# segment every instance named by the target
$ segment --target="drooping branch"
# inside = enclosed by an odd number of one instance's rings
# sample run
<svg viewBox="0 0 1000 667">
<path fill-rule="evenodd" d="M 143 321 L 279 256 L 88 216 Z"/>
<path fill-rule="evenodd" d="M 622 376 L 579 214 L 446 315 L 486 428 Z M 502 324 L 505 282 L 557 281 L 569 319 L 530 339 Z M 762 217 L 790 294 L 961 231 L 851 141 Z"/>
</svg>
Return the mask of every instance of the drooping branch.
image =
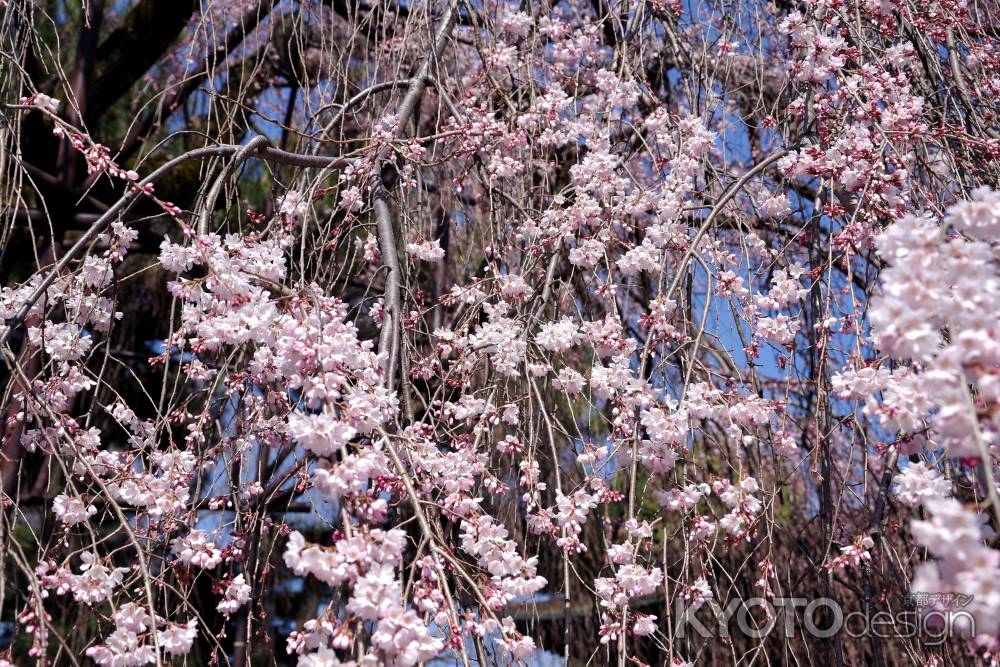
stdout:
<svg viewBox="0 0 1000 667">
<path fill-rule="evenodd" d="M 189 161 L 213 157 L 225 157 L 239 154 L 246 147 L 239 145 L 221 145 L 192 150 L 172 159 L 135 184 L 130 186 L 126 194 L 105 211 L 65 253 L 24 301 L 23 305 L 0 334 L 0 348 L 8 342 L 17 326 L 24 322 L 31 309 L 53 283 L 111 224 L 127 211 L 144 194 L 143 187 L 152 185 L 179 166 Z M 297 154 L 267 146 L 265 141 L 255 143 L 255 155 L 263 159 L 289 165 L 305 167 L 341 168 L 351 164 L 351 159 Z"/>
</svg>

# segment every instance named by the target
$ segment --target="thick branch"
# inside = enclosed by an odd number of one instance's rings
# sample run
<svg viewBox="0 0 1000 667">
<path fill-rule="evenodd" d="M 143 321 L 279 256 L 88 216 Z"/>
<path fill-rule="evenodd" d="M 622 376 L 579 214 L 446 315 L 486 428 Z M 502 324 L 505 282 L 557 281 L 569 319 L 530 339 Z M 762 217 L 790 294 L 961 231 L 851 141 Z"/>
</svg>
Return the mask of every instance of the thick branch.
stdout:
<svg viewBox="0 0 1000 667">
<path fill-rule="evenodd" d="M 376 184 L 372 193 L 377 223 L 380 251 L 389 271 L 386 280 L 384 317 L 380 339 L 380 352 L 387 351 L 386 384 L 390 390 L 394 388 L 398 362 L 399 334 L 401 323 L 401 301 L 400 290 L 401 276 L 398 259 L 398 246 L 381 178 L 383 164 L 389 149 L 383 148 L 376 159 L 374 174 Z M 398 137 L 411 118 L 428 83 L 434 63 L 440 55 L 457 19 L 459 2 L 452 0 L 447 12 L 436 33 L 432 49 L 418 71 L 410 80 L 409 87 L 396 112 L 397 123 L 393 138 Z"/>
<path fill-rule="evenodd" d="M 99 117 L 124 94 L 153 66 L 159 61 L 174 43 L 198 7 L 198 0 L 142 0 L 131 8 L 121 24 L 100 45 L 97 53 L 96 76 L 90 90 L 91 98 L 87 114 L 91 118 Z"/>
</svg>

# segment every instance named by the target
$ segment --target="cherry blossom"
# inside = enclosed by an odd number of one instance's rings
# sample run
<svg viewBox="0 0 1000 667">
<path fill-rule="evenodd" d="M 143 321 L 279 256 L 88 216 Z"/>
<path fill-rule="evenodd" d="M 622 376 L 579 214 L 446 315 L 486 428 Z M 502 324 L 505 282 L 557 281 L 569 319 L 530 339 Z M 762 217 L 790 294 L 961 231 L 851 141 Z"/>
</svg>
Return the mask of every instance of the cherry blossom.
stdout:
<svg viewBox="0 0 1000 667">
<path fill-rule="evenodd" d="M 0 241 L 0 345 L 5 412 L 0 457 L 8 552 L 1 604 L 18 640 L 0 651 L 0 664 L 53 664 L 74 655 L 101 665 L 192 664 L 417 665 L 437 663 L 675 665 L 807 655 L 819 665 L 989 662 L 1000 648 L 999 556 L 993 531 L 1000 530 L 1000 65 L 995 8 L 950 0 L 765 3 L 445 3 L 238 2 L 166 7 L 167 3 L 35 3 L 30 13 L 0 0 L 5 46 L 0 85 L 14 101 L 0 125 L 4 218 Z M 679 635 L 678 613 L 738 608 L 739 601 L 805 598 L 868 615 L 915 609 L 930 624 L 959 600 L 965 617 L 935 644 L 842 632 Z"/>
</svg>

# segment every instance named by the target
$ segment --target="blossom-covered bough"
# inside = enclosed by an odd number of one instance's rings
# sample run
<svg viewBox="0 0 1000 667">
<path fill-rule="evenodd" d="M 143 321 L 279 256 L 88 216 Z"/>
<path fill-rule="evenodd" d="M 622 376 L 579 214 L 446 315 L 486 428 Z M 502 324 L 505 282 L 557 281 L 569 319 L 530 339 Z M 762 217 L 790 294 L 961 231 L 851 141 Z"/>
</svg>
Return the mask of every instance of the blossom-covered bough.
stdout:
<svg viewBox="0 0 1000 667">
<path fill-rule="evenodd" d="M 552 2 L 200 0 L 0 1 L 0 385 L 4 418 L 0 448 L 0 664 L 392 666 L 546 664 L 984 664 L 1000 650 L 1000 182 L 1000 11 L 993 3 L 889 0 Z"/>
</svg>

